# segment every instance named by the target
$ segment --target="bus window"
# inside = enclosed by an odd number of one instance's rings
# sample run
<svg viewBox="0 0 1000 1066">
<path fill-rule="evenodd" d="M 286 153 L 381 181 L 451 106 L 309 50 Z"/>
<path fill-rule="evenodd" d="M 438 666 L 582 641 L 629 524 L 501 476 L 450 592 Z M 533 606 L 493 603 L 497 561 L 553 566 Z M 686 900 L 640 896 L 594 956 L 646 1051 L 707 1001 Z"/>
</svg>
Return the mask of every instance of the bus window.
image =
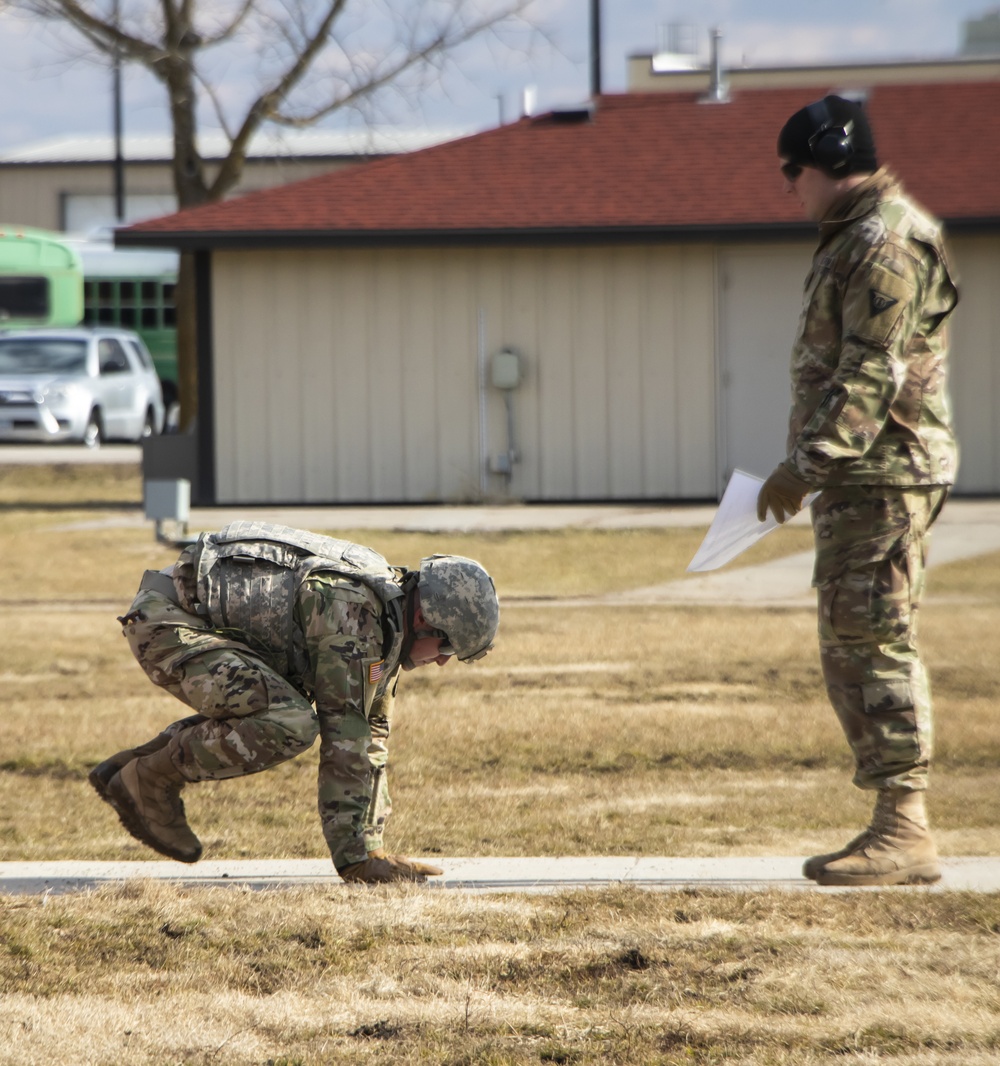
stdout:
<svg viewBox="0 0 1000 1066">
<path fill-rule="evenodd" d="M 14 278 L 0 277 L 0 320 L 24 317 L 35 318 L 45 318 L 49 313 L 49 287 L 47 279 L 43 277 L 28 277 Z"/>
<path fill-rule="evenodd" d="M 56 234 L 30 228 L 5 226 L 0 229 L 0 322 L 4 328 L 47 326 L 76 326 L 83 315 L 83 279 L 80 255 Z"/>
</svg>

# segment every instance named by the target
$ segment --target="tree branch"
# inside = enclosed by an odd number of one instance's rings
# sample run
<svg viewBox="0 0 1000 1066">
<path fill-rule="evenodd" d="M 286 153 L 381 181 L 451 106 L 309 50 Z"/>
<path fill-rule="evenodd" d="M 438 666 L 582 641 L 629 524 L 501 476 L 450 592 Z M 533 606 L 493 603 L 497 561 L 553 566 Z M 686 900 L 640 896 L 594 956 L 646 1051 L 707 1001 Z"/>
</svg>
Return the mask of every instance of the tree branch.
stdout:
<svg viewBox="0 0 1000 1066">
<path fill-rule="evenodd" d="M 212 196 L 221 196 L 238 181 L 245 159 L 246 151 L 253 136 L 264 122 L 275 115 L 279 104 L 304 75 L 327 42 L 332 26 L 345 7 L 347 0 L 331 0 L 327 11 L 320 23 L 290 66 L 272 87 L 259 95 L 249 108 L 241 126 L 232 140 L 229 154 L 223 163 L 211 188 Z"/>
<path fill-rule="evenodd" d="M 531 0 L 516 0 L 504 12 L 466 24 L 460 24 L 456 31 L 451 25 L 441 29 L 432 40 L 415 50 L 410 50 L 394 64 L 354 86 L 346 92 L 303 114 L 294 115 L 275 111 L 270 117 L 273 122 L 292 128 L 303 128 L 314 124 L 329 115 L 391 84 L 407 71 L 431 62 L 494 27 L 500 20 L 518 15 L 530 5 Z"/>
<path fill-rule="evenodd" d="M 23 0 L 18 6 L 48 22 L 67 22 L 100 51 L 107 54 L 114 54 L 116 49 L 121 56 L 151 67 L 162 58 L 163 50 L 159 44 L 127 32 L 111 21 L 97 17 L 84 8 L 78 0 Z"/>
</svg>

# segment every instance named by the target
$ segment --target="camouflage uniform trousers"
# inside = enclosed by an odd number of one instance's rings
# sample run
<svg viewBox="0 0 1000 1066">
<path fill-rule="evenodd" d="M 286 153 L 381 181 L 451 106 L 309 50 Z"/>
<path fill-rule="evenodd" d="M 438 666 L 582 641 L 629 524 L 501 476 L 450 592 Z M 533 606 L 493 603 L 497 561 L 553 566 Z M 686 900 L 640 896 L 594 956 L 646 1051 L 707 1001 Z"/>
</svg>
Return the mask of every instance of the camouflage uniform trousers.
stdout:
<svg viewBox="0 0 1000 1066">
<path fill-rule="evenodd" d="M 311 702 L 252 649 L 198 616 L 189 614 L 159 592 L 148 589 L 139 591 L 123 621 L 123 632 L 136 659 L 151 681 L 200 713 L 168 726 L 170 757 L 181 774 L 190 781 L 230 778 L 259 772 L 307 751 L 318 735 L 318 720 Z"/>
<path fill-rule="evenodd" d="M 947 487 L 854 486 L 824 489 L 812 507 L 816 555 L 814 584 L 818 589 L 819 638 L 821 661 L 828 694 L 855 757 L 854 784 L 863 789 L 902 788 L 916 791 L 926 789 L 933 744 L 931 695 L 928 677 L 917 648 L 917 612 L 924 585 L 928 534 L 947 497 Z"/>
</svg>

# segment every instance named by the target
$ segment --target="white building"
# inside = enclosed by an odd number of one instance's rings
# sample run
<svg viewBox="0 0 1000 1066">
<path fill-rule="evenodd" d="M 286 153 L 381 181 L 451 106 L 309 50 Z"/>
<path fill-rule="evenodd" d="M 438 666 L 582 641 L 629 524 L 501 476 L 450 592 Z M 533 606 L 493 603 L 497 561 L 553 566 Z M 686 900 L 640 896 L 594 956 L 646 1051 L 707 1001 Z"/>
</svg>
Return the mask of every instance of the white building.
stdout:
<svg viewBox="0 0 1000 1066">
<path fill-rule="evenodd" d="M 963 286 L 953 334 L 953 390 L 963 455 L 959 491 L 1000 492 L 1000 195 L 1000 79 L 865 81 L 742 89 L 731 82 L 727 102 L 707 102 L 704 88 L 601 97 L 593 109 L 539 116 L 446 144 L 142 223 L 118 234 L 119 243 L 194 251 L 199 277 L 199 401 L 196 496 L 217 504 L 515 500 L 674 500 L 715 498 L 735 465 L 765 475 L 783 454 L 788 400 L 788 357 L 816 232 L 782 190 L 775 152 L 776 134 L 789 114 L 829 90 L 864 91 L 882 156 L 917 199 L 946 222 Z"/>
</svg>

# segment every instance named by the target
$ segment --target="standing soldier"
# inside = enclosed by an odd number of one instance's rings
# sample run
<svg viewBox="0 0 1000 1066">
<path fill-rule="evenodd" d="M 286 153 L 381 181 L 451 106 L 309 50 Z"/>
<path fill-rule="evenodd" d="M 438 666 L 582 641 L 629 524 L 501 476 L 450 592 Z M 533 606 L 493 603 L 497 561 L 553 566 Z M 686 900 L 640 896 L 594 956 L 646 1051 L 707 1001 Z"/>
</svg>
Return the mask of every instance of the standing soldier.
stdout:
<svg viewBox="0 0 1000 1066">
<path fill-rule="evenodd" d="M 177 563 L 164 571 L 146 571 L 129 612 L 120 621 L 133 654 L 152 681 L 200 713 L 175 722 L 151 741 L 109 757 L 89 774 L 94 789 L 115 809 L 128 833 L 162 854 L 187 863 L 199 860 L 203 847 L 187 823 L 180 791 L 187 783 L 240 776 L 264 770 L 304 752 L 320 737 L 319 808 L 323 832 L 338 873 L 349 882 L 423 881 L 441 869 L 383 851 L 383 831 L 391 809 L 386 777 L 391 708 L 399 669 L 480 659 L 492 648 L 500 611 L 492 579 L 477 562 L 460 556 L 436 555 L 423 559 L 417 571 L 392 566 L 370 548 L 305 531 L 262 523 L 236 522 L 184 549 Z"/>
<path fill-rule="evenodd" d="M 807 859 L 803 874 L 822 885 L 887 885 L 936 881 L 941 876 L 937 853 L 928 828 L 924 802 L 932 744 L 931 692 L 916 643 L 916 614 L 923 586 L 929 530 L 942 508 L 956 475 L 957 453 L 947 386 L 947 322 L 959 299 L 938 222 L 906 196 L 892 175 L 878 167 L 873 136 L 864 109 L 847 99 L 831 95 L 794 113 L 782 129 L 777 144 L 787 193 L 796 195 L 808 217 L 819 224 L 820 240 L 805 287 L 804 305 L 791 362 L 792 396 L 787 456 L 761 487 L 757 508 L 762 521 L 769 509 L 779 522 L 800 510 L 806 493 L 821 490 L 812 508 L 816 554 L 814 582 L 818 592 L 820 654 L 828 693 L 855 757 L 855 785 L 878 793 L 870 826 L 840 851 Z"/>
</svg>

